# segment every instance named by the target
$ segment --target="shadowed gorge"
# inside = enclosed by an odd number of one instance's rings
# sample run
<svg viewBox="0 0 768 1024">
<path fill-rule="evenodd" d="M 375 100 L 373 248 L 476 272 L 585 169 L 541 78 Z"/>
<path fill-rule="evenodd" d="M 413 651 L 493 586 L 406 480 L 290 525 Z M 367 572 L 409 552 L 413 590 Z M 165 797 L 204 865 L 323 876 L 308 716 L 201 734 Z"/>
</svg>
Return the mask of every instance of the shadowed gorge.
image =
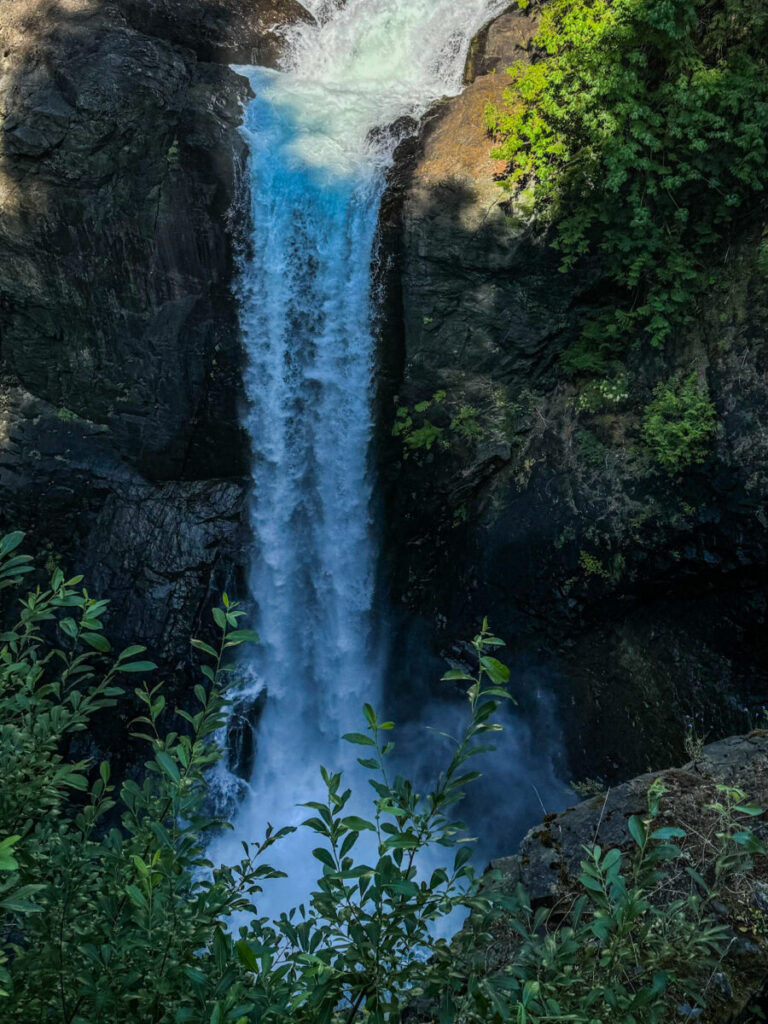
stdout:
<svg viewBox="0 0 768 1024">
<path fill-rule="evenodd" d="M 768 1008 L 768 7 L 753 0 L 0 0 L 0 1022 L 18 1024 L 761 1024 Z"/>
</svg>

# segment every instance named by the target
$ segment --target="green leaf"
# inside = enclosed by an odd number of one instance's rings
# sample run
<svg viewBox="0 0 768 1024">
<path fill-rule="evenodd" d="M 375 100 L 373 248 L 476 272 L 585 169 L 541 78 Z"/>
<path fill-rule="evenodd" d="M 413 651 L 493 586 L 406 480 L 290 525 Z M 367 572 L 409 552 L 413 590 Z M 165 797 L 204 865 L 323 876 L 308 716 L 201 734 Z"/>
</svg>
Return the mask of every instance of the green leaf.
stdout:
<svg viewBox="0 0 768 1024">
<path fill-rule="evenodd" d="M 19 865 L 13 854 L 13 849 L 20 839 L 20 835 L 11 835 L 0 842 L 0 871 L 13 871 L 17 869 Z"/>
<path fill-rule="evenodd" d="M 15 531 L 4 536 L 0 541 L 0 557 L 4 557 L 17 548 L 22 542 L 25 535 L 23 531 Z"/>
<path fill-rule="evenodd" d="M 193 647 L 200 650 L 214 658 L 218 658 L 218 653 L 213 647 L 203 641 L 193 638 L 190 642 Z"/>
<path fill-rule="evenodd" d="M 417 849 L 420 845 L 417 836 L 409 832 L 404 833 L 399 833 L 388 838 L 383 845 L 387 849 Z"/>
<path fill-rule="evenodd" d="M 701 874 L 691 867 L 686 867 L 685 870 L 688 875 L 692 878 L 701 889 L 705 893 L 709 891 L 709 887 Z"/>
<path fill-rule="evenodd" d="M 749 816 L 757 816 L 763 813 L 763 809 L 757 805 L 741 804 L 734 808 L 735 811 Z"/>
<path fill-rule="evenodd" d="M 667 989 L 669 981 L 669 975 L 665 971 L 654 973 L 651 989 L 652 995 L 658 995 L 663 993 Z"/>
<path fill-rule="evenodd" d="M 621 853 L 619 849 L 613 848 L 606 853 L 601 865 L 603 872 L 607 873 L 614 867 L 621 862 Z"/>
<path fill-rule="evenodd" d="M 418 895 L 419 890 L 417 885 L 412 882 L 405 880 L 397 880 L 390 882 L 383 883 L 386 890 L 392 892 L 403 895 L 411 899 Z"/>
<path fill-rule="evenodd" d="M 30 901 L 29 897 L 42 890 L 45 886 L 38 884 L 29 884 L 21 887 L 15 890 L 0 900 L 0 906 L 7 911 L 14 913 L 41 913 L 45 908 Z"/>
<path fill-rule="evenodd" d="M 221 630 L 225 629 L 227 624 L 225 612 L 216 606 L 212 611 L 213 618 L 216 624 Z"/>
<path fill-rule="evenodd" d="M 140 909 L 148 909 L 148 905 L 145 895 L 134 885 L 133 884 L 126 886 L 125 891 L 131 902 Z"/>
<path fill-rule="evenodd" d="M 467 674 L 462 669 L 452 669 L 445 673 L 441 678 L 442 681 L 464 680 L 469 681 L 473 679 L 473 677 Z"/>
<path fill-rule="evenodd" d="M 654 862 L 657 860 L 671 860 L 676 859 L 682 856 L 682 852 L 679 846 L 672 843 L 664 842 L 653 849 L 652 854 L 648 857 Z"/>
<path fill-rule="evenodd" d="M 657 829 L 651 834 L 650 839 L 655 840 L 667 840 L 675 838 L 685 838 L 687 834 L 683 829 L 675 827 L 663 827 L 658 829 Z"/>
<path fill-rule="evenodd" d="M 227 637 L 228 641 L 238 644 L 245 643 L 252 643 L 256 644 L 260 643 L 260 636 L 256 631 L 248 629 L 238 629 L 229 633 Z"/>
<path fill-rule="evenodd" d="M 480 658 L 480 663 L 487 673 L 492 682 L 496 684 L 503 684 L 509 681 L 510 675 L 510 671 L 508 667 L 493 657 L 485 656 Z"/>
<path fill-rule="evenodd" d="M 629 817 L 628 828 L 630 833 L 638 846 L 642 847 L 646 840 L 646 832 L 643 820 L 636 815 Z"/>
<path fill-rule="evenodd" d="M 358 816 L 348 816 L 341 820 L 342 825 L 351 830 L 356 832 L 365 831 L 370 831 L 375 832 L 376 830 L 375 826 L 370 822 Z"/>
<path fill-rule="evenodd" d="M 180 780 L 180 773 L 177 765 L 167 752 L 163 751 L 157 751 L 155 755 L 155 759 L 174 782 L 178 783 Z"/>
<path fill-rule="evenodd" d="M 734 832 L 731 836 L 731 841 L 739 845 L 745 846 L 755 842 L 759 842 L 751 831 L 747 830 L 743 831 Z"/>
<path fill-rule="evenodd" d="M 363 707 L 363 712 L 367 722 L 370 727 L 372 728 L 376 726 L 376 714 L 373 708 L 370 704 L 366 703 Z"/>
<path fill-rule="evenodd" d="M 227 938 L 221 928 L 217 927 L 214 932 L 213 939 L 213 949 L 215 962 L 219 971 L 224 971 L 229 957 L 229 946 Z"/>
<path fill-rule="evenodd" d="M 466 865 L 471 859 L 473 851 L 470 846 L 464 846 L 457 851 L 454 860 L 454 869 L 458 870 Z"/>
<path fill-rule="evenodd" d="M 81 639 L 87 644 L 95 650 L 102 653 L 108 653 L 111 649 L 111 645 L 107 639 L 100 633 L 87 632 L 81 634 Z"/>
<path fill-rule="evenodd" d="M 118 662 L 134 657 L 139 654 L 143 653 L 146 649 L 146 647 L 142 645 L 132 645 L 120 652 L 117 658 Z"/>
<path fill-rule="evenodd" d="M 317 848 L 312 851 L 313 856 L 324 865 L 335 870 L 336 865 L 330 852 L 323 848 Z"/>
<path fill-rule="evenodd" d="M 364 746 L 375 747 L 376 745 L 374 740 L 370 737 L 361 733 L 355 732 L 344 734 L 342 738 L 349 743 Z"/>
<path fill-rule="evenodd" d="M 579 877 L 580 884 L 587 889 L 594 892 L 603 892 L 603 885 L 596 879 L 585 873 L 582 873 Z"/>
<path fill-rule="evenodd" d="M 157 669 L 157 665 L 150 661 L 139 661 L 126 664 L 118 663 L 115 667 L 116 671 L 134 673 L 146 673 L 151 672 Z"/>
<path fill-rule="evenodd" d="M 256 974 L 259 972 L 259 963 L 255 955 L 247 942 L 243 938 L 235 943 L 235 947 L 237 952 L 238 957 L 242 965 L 250 972 Z"/>
</svg>

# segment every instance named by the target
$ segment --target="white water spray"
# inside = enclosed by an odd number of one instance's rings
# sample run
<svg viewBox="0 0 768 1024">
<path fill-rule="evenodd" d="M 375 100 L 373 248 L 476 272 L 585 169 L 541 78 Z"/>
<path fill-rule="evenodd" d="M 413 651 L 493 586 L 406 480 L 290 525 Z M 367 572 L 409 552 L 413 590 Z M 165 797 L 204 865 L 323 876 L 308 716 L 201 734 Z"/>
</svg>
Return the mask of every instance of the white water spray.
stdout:
<svg viewBox="0 0 768 1024">
<path fill-rule="evenodd" d="M 267 824 L 297 824 L 306 814 L 296 805 L 317 796 L 319 763 L 335 770 L 354 763 L 354 752 L 339 741 L 342 734 L 358 726 L 362 702 L 378 703 L 382 664 L 371 640 L 376 552 L 371 520 L 372 484 L 369 467 L 373 359 L 371 269 L 379 207 L 396 140 L 383 130 L 405 114 L 419 118 L 438 97 L 459 92 L 469 39 L 506 4 L 508 0 L 345 0 L 304 0 L 318 22 L 292 27 L 284 71 L 245 68 L 256 96 L 247 110 L 244 131 L 250 147 L 252 251 L 242 268 L 242 322 L 249 362 L 246 380 L 249 408 L 246 421 L 254 452 L 251 516 L 255 545 L 249 586 L 259 606 L 257 627 L 263 640 L 251 667 L 256 684 L 268 688 L 267 703 L 259 725 L 253 777 L 236 818 L 234 835 L 217 842 L 214 859 L 237 860 L 240 839 L 257 840 Z M 277 855 L 301 899 L 314 881 L 311 834 L 298 834 Z M 278 893 L 282 908 L 291 900 Z"/>
</svg>

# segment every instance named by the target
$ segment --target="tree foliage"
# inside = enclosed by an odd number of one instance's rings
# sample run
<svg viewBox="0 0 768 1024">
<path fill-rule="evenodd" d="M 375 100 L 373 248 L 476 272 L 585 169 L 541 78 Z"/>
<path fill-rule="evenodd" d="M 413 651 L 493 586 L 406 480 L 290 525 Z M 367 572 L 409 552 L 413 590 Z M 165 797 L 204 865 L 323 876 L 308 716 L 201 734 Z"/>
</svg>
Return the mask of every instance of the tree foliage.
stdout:
<svg viewBox="0 0 768 1024">
<path fill-rule="evenodd" d="M 388 768 L 392 723 L 380 721 L 370 705 L 364 708 L 366 731 L 345 737 L 361 749 L 360 764 L 372 773 L 373 815 L 369 820 L 347 812 L 350 793 L 340 774 L 322 768 L 327 800 L 308 805 L 305 827 L 317 834 L 318 885 L 305 904 L 273 921 L 259 917 L 258 896 L 266 879 L 280 875 L 260 857 L 293 829 L 272 830 L 234 866 L 213 865 L 205 855 L 213 831 L 227 825 L 206 813 L 207 771 L 222 754 L 215 739 L 225 723 L 233 650 L 257 637 L 238 625 L 243 613 L 226 598 L 212 613 L 218 641 L 195 640 L 204 684 L 194 687 L 196 710 L 176 709 L 176 725 L 168 731 L 169 712 L 160 685 L 141 684 L 134 692 L 143 709 L 132 725 L 151 750 L 143 778 L 114 781 L 108 764 L 72 756 L 96 714 L 125 700 L 120 677 L 149 675 L 155 668 L 138 645 L 114 655 L 100 623 L 106 607 L 57 569 L 47 584 L 21 597 L 19 619 L 0 636 L 0 893 L 0 978 L 3 1021 L 43 1024 L 234 1024 L 371 1020 L 397 1021 L 409 994 L 419 989 L 441 996 L 446 983 L 447 943 L 433 936 L 434 923 L 462 906 L 479 907 L 464 826 L 450 815 L 476 774 L 468 763 L 486 748 L 485 737 L 499 727 L 493 719 L 510 672 L 492 654 L 501 643 L 484 627 L 473 643 L 477 673 L 451 672 L 447 678 L 467 687 L 469 722 L 431 791 L 423 794 Z M 16 554 L 23 535 L 14 533 L 0 542 L 0 588 L 15 592 L 33 567 L 29 556 Z M 426 875 L 418 871 L 426 849 L 436 845 L 453 854 L 447 864 Z M 235 935 L 227 927 L 235 914 L 250 921 Z M 360 859 L 353 858 L 361 836 L 371 837 Z"/>
<path fill-rule="evenodd" d="M 745 220 L 759 218 L 768 179 L 768 8 L 762 0 L 550 0 L 544 6 L 536 42 L 539 56 L 532 63 L 518 62 L 508 70 L 512 80 L 502 107 L 488 106 L 486 123 L 499 142 L 493 155 L 508 161 L 507 188 L 531 190 L 538 214 L 556 225 L 556 240 L 565 270 L 591 252 L 620 292 L 566 356 L 574 370 L 602 369 L 605 355 L 631 336 L 643 335 L 655 346 L 661 346 L 673 330 L 695 319 L 697 299 L 721 277 L 729 240 Z"/>
</svg>

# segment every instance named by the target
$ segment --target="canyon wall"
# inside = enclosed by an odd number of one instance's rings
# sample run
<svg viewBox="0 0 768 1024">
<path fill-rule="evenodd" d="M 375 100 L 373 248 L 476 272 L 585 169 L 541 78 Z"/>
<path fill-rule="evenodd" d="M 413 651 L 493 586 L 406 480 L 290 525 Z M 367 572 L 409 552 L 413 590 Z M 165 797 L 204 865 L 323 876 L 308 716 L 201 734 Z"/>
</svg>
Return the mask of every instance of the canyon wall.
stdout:
<svg viewBox="0 0 768 1024">
<path fill-rule="evenodd" d="M 390 294 L 387 381 L 383 398 L 382 457 L 390 531 L 390 566 L 395 602 L 406 622 L 417 616 L 442 652 L 454 652 L 484 614 L 511 644 L 515 663 L 556 691 L 575 775 L 589 771 L 611 779 L 679 758 L 687 715 L 712 735 L 749 725 L 744 708 L 763 698 L 766 661 L 765 634 L 768 472 L 767 380 L 768 289 L 758 252 L 763 226 L 759 210 L 740 243 L 723 256 L 720 287 L 698 313 L 695 326 L 662 350 L 636 348 L 626 352 L 624 395 L 593 410 L 583 381 L 566 374 L 559 357 L 610 284 L 587 262 L 577 273 L 561 274 L 551 238 L 526 206 L 525 195 L 503 192 L 495 179 L 505 167 L 490 157 L 492 143 L 483 126 L 485 104 L 501 100 L 513 60 L 531 60 L 537 13 L 509 10 L 474 42 L 464 94 L 444 102 L 425 119 L 417 141 L 401 147 L 383 217 L 385 247 L 398 279 Z M 718 430 L 706 461 L 674 476 L 665 472 L 642 439 L 642 417 L 655 385 L 677 373 L 695 373 L 717 408 Z"/>
<path fill-rule="evenodd" d="M 236 251 L 243 242 L 247 220 L 240 180 L 247 152 L 238 130 L 250 86 L 225 64 L 236 60 L 274 64 L 280 51 L 279 25 L 308 16 L 297 0 L 17 0 L 0 8 L 0 453 L 0 530 L 22 527 L 49 564 L 86 573 L 89 588 L 112 599 L 109 628 L 117 643 L 140 639 L 172 660 L 185 658 L 190 634 L 206 601 L 237 575 L 243 548 L 243 510 L 248 454 L 239 416 L 242 359 L 233 289 Z"/>
</svg>

